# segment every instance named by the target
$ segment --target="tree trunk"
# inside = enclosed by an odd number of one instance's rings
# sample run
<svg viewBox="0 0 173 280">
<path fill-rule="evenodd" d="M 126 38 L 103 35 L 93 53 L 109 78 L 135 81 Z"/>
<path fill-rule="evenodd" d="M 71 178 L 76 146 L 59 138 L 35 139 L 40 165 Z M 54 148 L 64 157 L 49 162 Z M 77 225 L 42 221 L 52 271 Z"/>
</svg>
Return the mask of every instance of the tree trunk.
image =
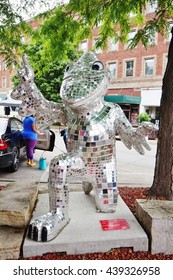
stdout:
<svg viewBox="0 0 173 280">
<path fill-rule="evenodd" d="M 172 187 L 173 179 L 173 36 L 172 37 L 169 48 L 168 55 L 168 61 L 165 73 L 163 80 L 162 91 L 161 103 L 160 108 L 160 117 L 158 139 L 158 143 L 157 148 L 155 169 L 153 182 L 149 192 L 150 196 L 164 197 L 169 200 L 172 200 L 173 196 L 172 197 L 173 191 Z M 172 36 L 173 34 L 173 29 L 171 30 Z"/>
</svg>

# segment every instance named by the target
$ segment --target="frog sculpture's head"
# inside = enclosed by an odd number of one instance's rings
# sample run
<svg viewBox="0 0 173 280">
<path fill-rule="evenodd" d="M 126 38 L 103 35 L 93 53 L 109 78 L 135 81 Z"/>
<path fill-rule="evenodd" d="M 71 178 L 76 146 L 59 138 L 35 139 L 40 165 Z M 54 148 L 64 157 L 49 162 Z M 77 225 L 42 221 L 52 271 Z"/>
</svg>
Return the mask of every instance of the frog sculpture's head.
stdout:
<svg viewBox="0 0 173 280">
<path fill-rule="evenodd" d="M 60 93 L 63 100 L 64 104 L 73 110 L 74 112 L 83 113 L 94 108 L 102 99 L 106 92 L 106 89 L 109 83 L 110 75 L 108 71 L 104 66 L 102 62 L 98 60 L 94 53 L 90 52 L 86 52 L 76 63 L 72 63 L 66 67 L 66 69 Z"/>
</svg>

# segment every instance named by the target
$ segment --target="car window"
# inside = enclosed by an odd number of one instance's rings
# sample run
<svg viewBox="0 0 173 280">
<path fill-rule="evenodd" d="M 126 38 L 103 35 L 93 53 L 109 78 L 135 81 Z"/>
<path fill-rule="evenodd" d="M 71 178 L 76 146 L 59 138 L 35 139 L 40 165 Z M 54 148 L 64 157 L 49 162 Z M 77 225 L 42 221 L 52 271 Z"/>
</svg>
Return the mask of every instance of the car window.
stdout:
<svg viewBox="0 0 173 280">
<path fill-rule="evenodd" d="M 4 133 L 5 133 L 7 126 L 7 124 L 8 120 L 6 119 L 0 119 L 0 136 Z"/>
<path fill-rule="evenodd" d="M 23 127 L 22 123 L 19 121 L 14 119 L 12 120 L 11 121 L 11 132 L 22 131 Z"/>
</svg>

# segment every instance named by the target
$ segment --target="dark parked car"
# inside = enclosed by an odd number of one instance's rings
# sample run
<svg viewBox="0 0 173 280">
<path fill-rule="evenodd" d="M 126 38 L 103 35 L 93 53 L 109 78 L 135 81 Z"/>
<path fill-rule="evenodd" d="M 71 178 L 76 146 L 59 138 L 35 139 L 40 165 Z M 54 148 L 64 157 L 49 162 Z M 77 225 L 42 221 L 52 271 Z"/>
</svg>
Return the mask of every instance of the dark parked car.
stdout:
<svg viewBox="0 0 173 280">
<path fill-rule="evenodd" d="M 8 168 L 9 172 L 14 172 L 18 170 L 20 161 L 20 158 L 26 155 L 26 150 L 25 146 L 24 141 L 21 134 L 23 127 L 22 121 L 15 117 L 0 117 L 0 168 Z M 45 135 L 47 136 L 39 138 L 36 147 L 36 149 L 51 151 L 53 151 L 55 139 L 55 135 L 53 131 L 49 130 L 45 130 Z"/>
<path fill-rule="evenodd" d="M 11 118 L 5 117 L 0 117 L 0 168 L 3 168 L 8 167 L 9 171 L 14 172 L 18 170 L 20 157 L 25 156 L 26 152 L 24 141 L 22 137 L 21 132 L 23 128 L 22 122 L 18 119 L 14 117 L 9 117 Z"/>
</svg>

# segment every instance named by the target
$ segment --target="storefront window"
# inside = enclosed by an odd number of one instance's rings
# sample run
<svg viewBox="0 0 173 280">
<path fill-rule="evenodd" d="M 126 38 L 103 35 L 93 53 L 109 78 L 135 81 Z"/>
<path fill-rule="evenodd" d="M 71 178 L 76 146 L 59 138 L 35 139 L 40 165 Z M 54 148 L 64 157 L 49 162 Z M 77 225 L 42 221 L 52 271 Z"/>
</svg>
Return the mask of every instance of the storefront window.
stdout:
<svg viewBox="0 0 173 280">
<path fill-rule="evenodd" d="M 138 105 L 132 104 L 131 107 L 131 116 L 130 121 L 133 127 L 134 126 L 138 126 L 139 121 L 138 123 L 139 106 Z"/>
</svg>

